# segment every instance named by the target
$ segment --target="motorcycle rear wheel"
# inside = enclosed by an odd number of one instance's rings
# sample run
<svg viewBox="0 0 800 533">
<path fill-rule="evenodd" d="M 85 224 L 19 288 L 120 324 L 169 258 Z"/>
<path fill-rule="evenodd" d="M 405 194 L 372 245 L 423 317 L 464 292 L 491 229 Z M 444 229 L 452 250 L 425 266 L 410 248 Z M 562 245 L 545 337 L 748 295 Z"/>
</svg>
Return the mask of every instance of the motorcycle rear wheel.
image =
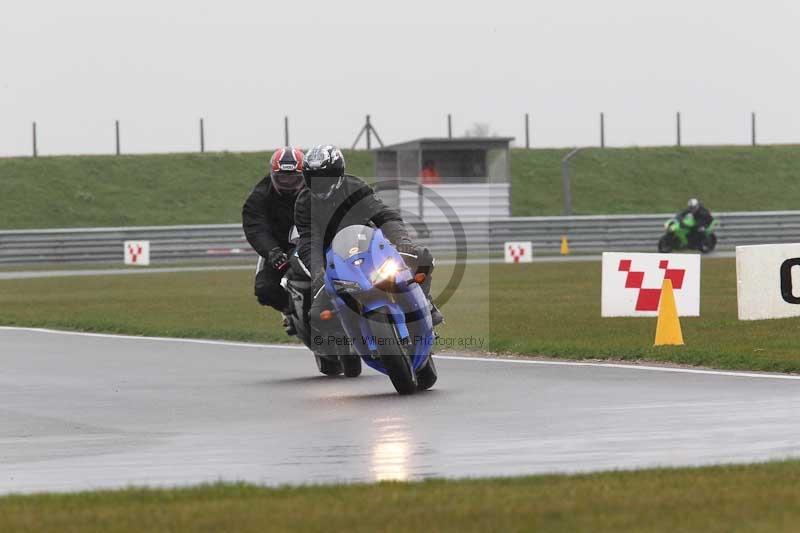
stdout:
<svg viewBox="0 0 800 533">
<path fill-rule="evenodd" d="M 715 249 L 717 242 L 717 238 L 715 234 L 711 233 L 704 238 L 701 244 L 701 252 L 705 254 L 711 252 Z"/>
<path fill-rule="evenodd" d="M 412 363 L 403 346 L 390 315 L 382 309 L 369 315 L 373 337 L 380 339 L 383 345 L 379 345 L 379 350 L 381 361 L 386 369 L 393 385 L 397 392 L 401 395 L 413 394 L 417 389 L 417 377 L 412 367 Z"/>
<path fill-rule="evenodd" d="M 321 356 L 317 354 L 314 354 L 318 369 L 322 374 L 329 376 L 335 376 L 341 374 L 343 371 L 342 364 L 337 360 L 332 360 L 326 357 Z"/>
<path fill-rule="evenodd" d="M 346 347 L 346 352 L 340 355 L 340 359 L 344 374 L 347 377 L 352 378 L 360 376 L 362 370 L 361 359 L 359 355 L 352 353 L 349 347 Z"/>
</svg>

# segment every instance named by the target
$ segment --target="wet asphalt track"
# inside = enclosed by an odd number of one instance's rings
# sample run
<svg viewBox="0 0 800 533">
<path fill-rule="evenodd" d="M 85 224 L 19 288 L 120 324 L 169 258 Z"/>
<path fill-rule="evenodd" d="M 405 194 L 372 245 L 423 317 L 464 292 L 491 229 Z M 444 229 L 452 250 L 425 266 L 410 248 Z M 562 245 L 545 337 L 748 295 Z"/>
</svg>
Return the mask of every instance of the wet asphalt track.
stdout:
<svg viewBox="0 0 800 533">
<path fill-rule="evenodd" d="M 293 348 L 80 335 L 0 327 L 0 493 L 84 489 L 138 485 L 178 485 L 217 480 L 241 480 L 269 484 L 502 475 L 764 460 L 800 455 L 800 379 L 786 376 L 737 375 L 541 362 L 529 363 L 439 358 L 440 381 L 432 392 L 402 398 L 395 395 L 388 379 L 368 369 L 356 380 L 318 376 L 310 352 Z"/>
</svg>

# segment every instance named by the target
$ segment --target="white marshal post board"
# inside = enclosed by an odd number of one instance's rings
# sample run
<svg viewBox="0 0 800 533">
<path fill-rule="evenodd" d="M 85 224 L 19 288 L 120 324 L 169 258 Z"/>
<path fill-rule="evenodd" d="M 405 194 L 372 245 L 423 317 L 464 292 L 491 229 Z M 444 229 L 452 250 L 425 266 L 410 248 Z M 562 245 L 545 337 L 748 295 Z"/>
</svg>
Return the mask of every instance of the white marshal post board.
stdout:
<svg viewBox="0 0 800 533">
<path fill-rule="evenodd" d="M 147 266 L 150 264 L 150 245 L 149 241 L 124 241 L 124 265 Z"/>
<path fill-rule="evenodd" d="M 657 316 L 663 282 L 666 278 L 671 280 L 677 308 L 678 316 L 700 316 L 700 284 L 701 260 L 699 255 L 690 254 L 619 253 L 613 252 L 605 252 L 602 257 L 601 317 L 650 317 Z"/>
<path fill-rule="evenodd" d="M 505 249 L 505 263 L 528 263 L 532 262 L 532 257 L 533 253 L 532 248 L 532 244 L 529 240 L 522 242 L 505 242 L 504 251 Z"/>
<path fill-rule="evenodd" d="M 740 320 L 760 320 L 800 316 L 800 244 L 777 244 L 773 245 L 736 246 L 737 289 L 738 315 Z"/>
</svg>

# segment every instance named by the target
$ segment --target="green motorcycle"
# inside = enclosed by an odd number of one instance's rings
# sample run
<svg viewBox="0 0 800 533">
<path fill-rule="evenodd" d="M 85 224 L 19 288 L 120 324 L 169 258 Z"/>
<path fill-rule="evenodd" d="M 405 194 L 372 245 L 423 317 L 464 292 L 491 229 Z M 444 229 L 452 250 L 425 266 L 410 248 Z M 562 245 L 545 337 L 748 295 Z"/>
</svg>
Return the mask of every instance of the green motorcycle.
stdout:
<svg viewBox="0 0 800 533">
<path fill-rule="evenodd" d="M 658 242 L 658 250 L 662 253 L 669 253 L 676 250 L 683 250 L 688 249 L 697 250 L 704 254 L 712 252 L 715 248 L 717 243 L 717 238 L 715 234 L 715 230 L 718 226 L 718 222 L 714 219 L 711 224 L 700 231 L 695 231 L 696 223 L 693 215 L 689 213 L 680 220 L 676 217 L 670 219 L 664 224 L 665 232 Z"/>
</svg>

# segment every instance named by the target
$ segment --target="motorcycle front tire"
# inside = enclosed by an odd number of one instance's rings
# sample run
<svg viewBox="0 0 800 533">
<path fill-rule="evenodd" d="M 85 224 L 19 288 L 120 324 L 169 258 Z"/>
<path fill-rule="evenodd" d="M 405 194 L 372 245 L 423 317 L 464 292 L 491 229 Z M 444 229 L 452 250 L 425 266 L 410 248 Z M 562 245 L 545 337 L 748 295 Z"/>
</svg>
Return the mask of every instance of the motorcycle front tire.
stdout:
<svg viewBox="0 0 800 533">
<path fill-rule="evenodd" d="M 432 355 L 428 357 L 428 362 L 417 372 L 417 376 L 418 390 L 428 390 L 437 382 L 438 375 Z"/>
<path fill-rule="evenodd" d="M 668 234 L 664 234 L 660 239 L 658 243 L 658 251 L 661 253 L 671 253 L 673 249 L 672 235 Z"/>
<path fill-rule="evenodd" d="M 384 309 L 379 309 L 369 315 L 372 334 L 377 339 L 382 339 L 382 345 L 379 353 L 382 364 L 386 369 L 393 386 L 400 395 L 410 395 L 417 391 L 417 377 L 412 367 L 412 362 L 406 352 L 389 313 Z"/>
</svg>

